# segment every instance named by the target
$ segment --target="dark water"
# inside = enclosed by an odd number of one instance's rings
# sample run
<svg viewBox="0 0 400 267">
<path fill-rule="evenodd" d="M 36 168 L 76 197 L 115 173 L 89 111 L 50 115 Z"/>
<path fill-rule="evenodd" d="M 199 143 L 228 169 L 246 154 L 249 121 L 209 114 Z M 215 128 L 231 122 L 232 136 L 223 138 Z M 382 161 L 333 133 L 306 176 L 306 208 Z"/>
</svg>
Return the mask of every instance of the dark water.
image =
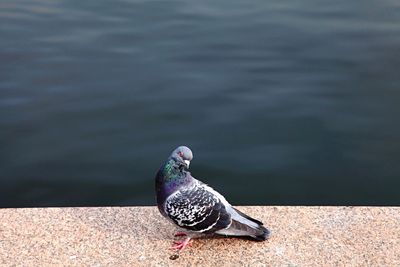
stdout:
<svg viewBox="0 0 400 267">
<path fill-rule="evenodd" d="M 0 3 L 0 206 L 129 205 L 154 204 L 153 177 L 160 164 L 178 144 L 191 146 L 195 156 L 191 166 L 192 174 L 215 187 L 234 204 L 328 204 L 400 205 L 400 1 L 386 1 L 252 1 L 244 0 L 216 1 L 175 0 L 155 1 L 63 1 L 45 0 L 27 1 L 7 0 Z"/>
</svg>

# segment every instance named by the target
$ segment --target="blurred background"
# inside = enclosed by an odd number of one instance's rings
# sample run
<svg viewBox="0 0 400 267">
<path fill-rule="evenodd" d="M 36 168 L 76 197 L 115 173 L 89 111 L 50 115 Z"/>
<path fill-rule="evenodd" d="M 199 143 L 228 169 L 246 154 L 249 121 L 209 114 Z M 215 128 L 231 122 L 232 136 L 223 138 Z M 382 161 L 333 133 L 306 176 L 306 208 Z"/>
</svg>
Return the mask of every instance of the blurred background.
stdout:
<svg viewBox="0 0 400 267">
<path fill-rule="evenodd" d="M 175 147 L 184 143 L 194 151 L 191 173 L 224 194 L 232 204 L 295 205 L 400 205 L 400 124 L 400 2 L 396 0 L 358 1 L 204 0 L 148 0 L 82 1 L 38 0 L 34 1 L 4 0 L 0 2 L 0 207 L 60 206 L 139 205 L 154 205 L 154 174 Z"/>
</svg>

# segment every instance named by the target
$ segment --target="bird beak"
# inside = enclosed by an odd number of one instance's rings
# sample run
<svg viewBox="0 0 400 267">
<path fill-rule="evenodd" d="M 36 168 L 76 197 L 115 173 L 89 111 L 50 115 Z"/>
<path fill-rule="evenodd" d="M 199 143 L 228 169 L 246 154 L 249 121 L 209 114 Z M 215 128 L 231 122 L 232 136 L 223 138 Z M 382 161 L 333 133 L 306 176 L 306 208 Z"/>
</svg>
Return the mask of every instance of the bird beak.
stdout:
<svg viewBox="0 0 400 267">
<path fill-rule="evenodd" d="M 187 166 L 187 168 L 189 168 L 190 162 L 189 160 L 184 160 L 184 161 Z"/>
</svg>

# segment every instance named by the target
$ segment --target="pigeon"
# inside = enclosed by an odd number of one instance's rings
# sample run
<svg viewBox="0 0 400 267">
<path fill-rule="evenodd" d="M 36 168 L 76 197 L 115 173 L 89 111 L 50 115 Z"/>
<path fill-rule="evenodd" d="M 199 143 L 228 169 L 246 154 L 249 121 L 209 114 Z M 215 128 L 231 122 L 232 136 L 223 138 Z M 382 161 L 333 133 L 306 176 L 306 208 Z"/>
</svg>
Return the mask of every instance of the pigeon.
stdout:
<svg viewBox="0 0 400 267">
<path fill-rule="evenodd" d="M 258 241 L 264 241 L 270 237 L 270 230 L 264 227 L 262 222 L 243 213 L 230 205 L 228 201 L 219 193 L 209 186 L 202 182 L 194 178 L 188 170 L 190 163 L 193 158 L 193 153 L 187 146 L 178 146 L 172 153 L 156 174 L 155 182 L 156 196 L 158 208 L 161 214 L 170 221 L 179 227 L 182 231 L 175 234 L 175 236 L 185 236 L 184 240 L 173 242 L 176 244 L 171 248 L 180 251 L 191 244 L 191 238 L 207 234 L 214 234 L 226 236 L 233 236 L 246 237 Z"/>
</svg>

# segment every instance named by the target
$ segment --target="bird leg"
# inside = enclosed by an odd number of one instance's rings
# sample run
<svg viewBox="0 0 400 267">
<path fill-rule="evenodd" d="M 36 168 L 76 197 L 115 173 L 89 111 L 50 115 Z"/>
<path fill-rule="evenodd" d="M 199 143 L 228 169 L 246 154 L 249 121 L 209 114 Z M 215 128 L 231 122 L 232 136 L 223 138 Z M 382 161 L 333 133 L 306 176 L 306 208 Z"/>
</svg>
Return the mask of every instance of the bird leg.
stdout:
<svg viewBox="0 0 400 267">
<path fill-rule="evenodd" d="M 177 234 L 176 232 L 174 236 L 177 237 L 186 236 L 188 235 L 184 232 L 177 232 Z"/>
<path fill-rule="evenodd" d="M 174 244 L 176 244 L 172 246 L 171 249 L 181 251 L 192 244 L 192 241 L 190 237 L 186 237 L 184 240 L 176 241 L 174 241 Z"/>
</svg>

